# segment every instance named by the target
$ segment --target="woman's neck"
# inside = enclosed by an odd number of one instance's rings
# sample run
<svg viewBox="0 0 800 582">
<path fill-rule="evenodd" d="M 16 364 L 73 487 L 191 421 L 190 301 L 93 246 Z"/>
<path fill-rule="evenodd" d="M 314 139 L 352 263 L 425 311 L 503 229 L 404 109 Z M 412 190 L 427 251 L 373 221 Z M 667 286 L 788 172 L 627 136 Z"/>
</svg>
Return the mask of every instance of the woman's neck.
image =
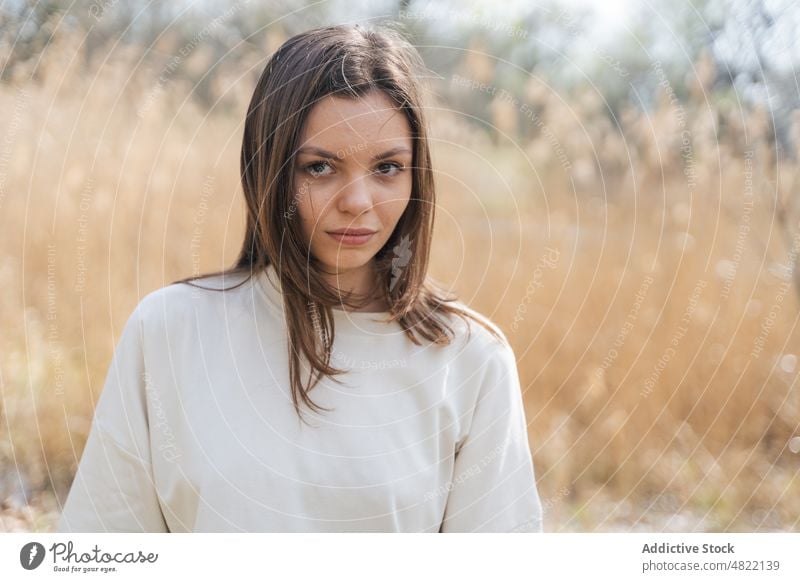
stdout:
<svg viewBox="0 0 800 582">
<path fill-rule="evenodd" d="M 373 263 L 370 262 L 358 268 L 340 271 L 336 273 L 323 272 L 323 276 L 328 284 L 340 290 L 342 294 L 352 293 L 362 297 L 369 294 L 374 294 L 376 289 L 376 280 L 377 274 L 375 273 Z M 368 304 L 353 311 L 362 312 L 384 312 L 390 310 L 385 297 L 377 297 Z M 346 309 L 342 306 L 343 310 L 349 311 L 352 309 Z"/>
</svg>

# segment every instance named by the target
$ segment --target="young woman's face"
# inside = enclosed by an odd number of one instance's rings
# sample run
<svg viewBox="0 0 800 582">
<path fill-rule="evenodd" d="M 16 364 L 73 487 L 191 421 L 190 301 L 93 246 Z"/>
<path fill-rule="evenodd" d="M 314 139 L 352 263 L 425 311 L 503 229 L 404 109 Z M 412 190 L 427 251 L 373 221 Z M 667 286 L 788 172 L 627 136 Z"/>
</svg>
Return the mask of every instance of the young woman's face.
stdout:
<svg viewBox="0 0 800 582">
<path fill-rule="evenodd" d="M 365 267 L 389 238 L 409 202 L 412 186 L 412 142 L 410 126 L 406 117 L 383 92 L 373 91 L 357 99 L 327 96 L 314 106 L 306 122 L 295 161 L 294 200 L 311 253 L 330 273 L 340 273 Z"/>
</svg>

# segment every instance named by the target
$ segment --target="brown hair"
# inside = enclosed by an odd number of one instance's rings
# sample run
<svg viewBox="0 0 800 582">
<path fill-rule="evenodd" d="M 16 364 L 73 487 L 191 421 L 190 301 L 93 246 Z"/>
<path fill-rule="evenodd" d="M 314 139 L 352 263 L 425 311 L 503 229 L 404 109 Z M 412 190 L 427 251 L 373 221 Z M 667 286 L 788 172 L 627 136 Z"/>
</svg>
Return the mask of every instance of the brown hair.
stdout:
<svg viewBox="0 0 800 582">
<path fill-rule="evenodd" d="M 324 409 L 310 400 L 308 393 L 323 375 L 332 377 L 347 372 L 329 366 L 334 334 L 333 306 L 342 303 L 353 309 L 368 304 L 375 296 L 360 298 L 329 286 L 315 267 L 295 213 L 294 158 L 308 113 L 317 102 L 328 95 L 355 98 L 374 90 L 382 91 L 407 116 L 412 132 L 413 149 L 411 198 L 391 237 L 375 256 L 376 290 L 389 303 L 390 321 L 398 321 L 412 343 L 422 345 L 416 334 L 435 344 L 448 345 L 454 335 L 444 316 L 459 316 L 469 325 L 468 318 L 475 320 L 502 342 L 502 336 L 488 323 L 456 305 L 457 297 L 446 297 L 442 288 L 427 276 L 436 203 L 432 165 L 422 104 L 421 86 L 414 74 L 425 69 L 417 50 L 392 29 L 355 26 L 318 27 L 290 38 L 272 55 L 259 79 L 247 111 L 240 162 L 242 184 L 247 208 L 246 236 L 235 266 L 222 272 L 186 278 L 175 283 L 189 283 L 203 277 L 249 271 L 250 275 L 236 287 L 273 264 L 280 279 L 288 332 L 291 392 L 295 408 L 300 413 L 299 400 L 316 410 Z M 416 246 L 412 258 L 402 268 L 399 279 L 393 281 L 393 248 L 405 248 L 410 240 Z M 306 385 L 300 380 L 300 351 L 314 369 Z M 310 310 L 318 313 L 319 338 L 308 316 Z"/>
</svg>

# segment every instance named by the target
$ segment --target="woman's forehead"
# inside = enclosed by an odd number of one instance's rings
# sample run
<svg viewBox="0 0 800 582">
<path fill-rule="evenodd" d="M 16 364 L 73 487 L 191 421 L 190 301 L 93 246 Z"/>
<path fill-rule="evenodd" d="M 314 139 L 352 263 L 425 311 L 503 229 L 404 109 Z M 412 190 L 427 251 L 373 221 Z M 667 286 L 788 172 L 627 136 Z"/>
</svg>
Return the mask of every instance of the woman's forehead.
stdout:
<svg viewBox="0 0 800 582">
<path fill-rule="evenodd" d="M 319 101 L 312 109 L 306 121 L 300 147 L 310 146 L 334 152 L 345 148 L 354 152 L 367 150 L 375 147 L 386 149 L 400 145 L 411 146 L 411 130 L 406 116 L 386 95 L 379 91 L 374 91 L 356 99 L 336 96 L 328 96 Z"/>
</svg>

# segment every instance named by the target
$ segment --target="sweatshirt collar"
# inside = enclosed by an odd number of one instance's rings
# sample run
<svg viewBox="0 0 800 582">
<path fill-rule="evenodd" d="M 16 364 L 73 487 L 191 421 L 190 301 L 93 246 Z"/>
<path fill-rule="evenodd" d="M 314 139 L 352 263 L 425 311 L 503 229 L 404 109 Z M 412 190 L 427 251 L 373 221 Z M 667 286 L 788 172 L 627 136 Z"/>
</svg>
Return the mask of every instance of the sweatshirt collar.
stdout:
<svg viewBox="0 0 800 582">
<path fill-rule="evenodd" d="M 342 333 L 349 336 L 356 335 L 391 335 L 395 333 L 403 333 L 402 328 L 398 322 L 388 322 L 389 312 L 365 312 L 349 311 L 333 308 L 333 314 L 336 334 Z M 266 301 L 271 310 L 284 319 L 284 307 L 282 293 L 282 289 L 275 265 L 269 264 L 266 268 L 255 276 L 256 282 L 259 292 Z"/>
</svg>

